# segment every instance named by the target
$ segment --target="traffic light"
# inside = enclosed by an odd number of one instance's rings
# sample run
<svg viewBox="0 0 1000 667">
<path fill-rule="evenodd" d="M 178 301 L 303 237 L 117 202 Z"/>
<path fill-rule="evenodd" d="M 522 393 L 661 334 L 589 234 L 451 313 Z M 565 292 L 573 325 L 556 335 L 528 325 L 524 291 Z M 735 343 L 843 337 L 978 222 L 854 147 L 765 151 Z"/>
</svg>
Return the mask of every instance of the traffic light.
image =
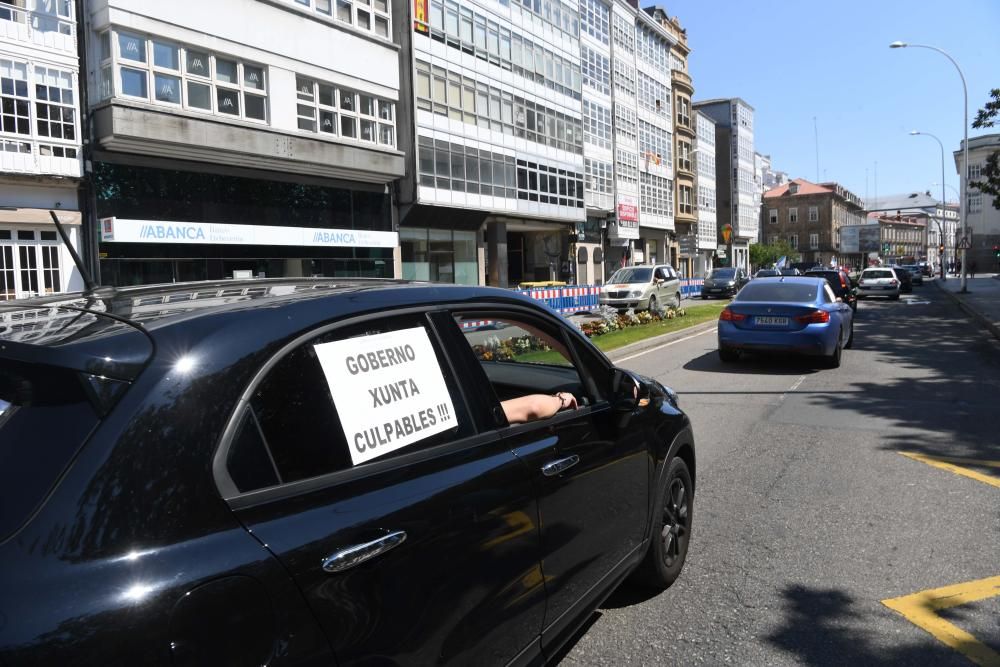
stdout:
<svg viewBox="0 0 1000 667">
<path fill-rule="evenodd" d="M 945 248 L 944 244 L 940 244 L 938 249 L 939 251 L 939 253 L 944 253 Z"/>
<path fill-rule="evenodd" d="M 998 258 L 1000 258 L 1000 246 L 994 244 L 993 249 L 994 255 Z"/>
</svg>

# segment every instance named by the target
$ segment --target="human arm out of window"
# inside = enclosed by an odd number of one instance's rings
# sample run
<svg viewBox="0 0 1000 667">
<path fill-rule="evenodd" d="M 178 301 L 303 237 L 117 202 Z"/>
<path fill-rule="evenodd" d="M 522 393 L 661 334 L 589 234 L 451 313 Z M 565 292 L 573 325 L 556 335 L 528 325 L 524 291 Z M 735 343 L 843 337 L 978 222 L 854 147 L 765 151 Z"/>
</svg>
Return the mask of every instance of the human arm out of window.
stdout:
<svg viewBox="0 0 1000 667">
<path fill-rule="evenodd" d="M 554 395 L 538 394 L 533 394 L 506 400 L 500 403 L 509 424 L 523 423 L 551 417 L 563 409 L 577 409 L 577 400 L 571 392 L 558 392 Z"/>
</svg>

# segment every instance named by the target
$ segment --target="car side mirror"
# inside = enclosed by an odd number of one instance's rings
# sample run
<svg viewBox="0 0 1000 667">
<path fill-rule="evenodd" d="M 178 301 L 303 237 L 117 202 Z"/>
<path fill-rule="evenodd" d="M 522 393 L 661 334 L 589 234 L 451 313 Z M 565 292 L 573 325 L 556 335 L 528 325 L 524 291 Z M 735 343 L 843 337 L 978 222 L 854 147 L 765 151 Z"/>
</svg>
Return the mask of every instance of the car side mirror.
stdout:
<svg viewBox="0 0 1000 667">
<path fill-rule="evenodd" d="M 640 394 L 643 384 L 639 378 L 629 371 L 619 368 L 615 368 L 612 374 L 611 403 L 615 411 L 620 413 L 624 416 L 630 415 L 639 406 Z"/>
</svg>

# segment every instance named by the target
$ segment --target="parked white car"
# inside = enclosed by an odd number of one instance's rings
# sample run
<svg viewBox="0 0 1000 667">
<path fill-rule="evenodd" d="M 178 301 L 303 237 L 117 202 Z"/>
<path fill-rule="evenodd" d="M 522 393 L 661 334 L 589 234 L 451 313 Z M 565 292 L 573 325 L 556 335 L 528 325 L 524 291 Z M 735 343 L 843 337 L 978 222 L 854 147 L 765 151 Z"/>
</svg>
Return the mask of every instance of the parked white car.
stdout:
<svg viewBox="0 0 1000 667">
<path fill-rule="evenodd" d="M 623 311 L 630 308 L 638 310 L 674 307 L 680 307 L 681 299 L 679 275 L 671 265 L 646 265 L 625 267 L 616 271 L 603 287 L 599 296 L 599 304 L 613 307 Z"/>
<path fill-rule="evenodd" d="M 899 300 L 901 288 L 901 280 L 892 267 L 871 267 L 863 270 L 858 280 L 857 298 L 859 299 L 876 296 L 885 297 L 891 300 Z"/>
</svg>

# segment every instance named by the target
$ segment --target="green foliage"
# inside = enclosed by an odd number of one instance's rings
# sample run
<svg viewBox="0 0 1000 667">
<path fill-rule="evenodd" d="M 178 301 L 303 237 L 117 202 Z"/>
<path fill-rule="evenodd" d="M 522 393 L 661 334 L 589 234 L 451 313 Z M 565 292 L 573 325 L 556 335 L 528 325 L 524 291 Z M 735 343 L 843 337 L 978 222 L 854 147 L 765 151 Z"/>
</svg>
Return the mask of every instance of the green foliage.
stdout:
<svg viewBox="0 0 1000 667">
<path fill-rule="evenodd" d="M 976 188 L 981 192 L 993 196 L 993 208 L 1000 209 L 1000 151 L 994 151 L 987 159 L 983 174 L 986 180 L 969 181 L 968 186 Z M 1000 88 L 995 88 L 990 91 L 991 100 L 987 101 L 983 108 L 978 110 L 976 118 L 971 125 L 975 128 L 980 129 L 995 126 L 997 117 L 1000 113 Z"/>
<path fill-rule="evenodd" d="M 800 260 L 800 255 L 796 250 L 792 249 L 787 241 L 782 240 L 774 244 L 751 244 L 749 248 L 750 262 L 752 267 L 761 268 L 771 267 L 782 256 L 786 256 L 788 262 L 795 262 Z"/>
</svg>

